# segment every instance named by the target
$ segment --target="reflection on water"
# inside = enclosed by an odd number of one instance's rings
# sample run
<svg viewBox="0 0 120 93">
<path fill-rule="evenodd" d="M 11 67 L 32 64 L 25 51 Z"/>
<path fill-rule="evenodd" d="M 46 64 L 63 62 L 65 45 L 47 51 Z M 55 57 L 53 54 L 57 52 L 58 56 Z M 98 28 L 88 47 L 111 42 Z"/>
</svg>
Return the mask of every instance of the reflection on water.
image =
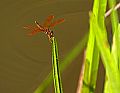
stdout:
<svg viewBox="0 0 120 93">
<path fill-rule="evenodd" d="M 63 58 L 81 38 L 83 36 L 84 32 L 88 30 L 88 18 L 88 12 L 90 9 L 90 4 L 87 0 L 80 1 L 82 0 L 59 0 L 61 1 L 55 0 L 16 0 L 18 1 L 12 0 L 5 0 L 0 3 L 0 12 L 1 10 L 0 18 L 0 43 L 1 41 L 0 50 L 0 64 L 1 62 L 0 69 L 0 87 L 1 93 L 33 93 L 34 90 L 40 83 L 49 72 L 51 68 L 51 47 L 47 37 L 42 33 L 39 34 L 33 37 L 27 37 L 27 31 L 22 28 L 27 24 L 34 24 L 35 19 L 36 20 L 41 23 L 43 23 L 44 19 L 50 14 L 54 14 L 56 18 L 60 17 L 65 18 L 66 22 L 58 26 L 53 29 L 56 37 L 57 37 L 59 44 L 59 52 L 61 60 L 63 59 Z M 72 90 L 73 91 L 70 91 L 66 89 L 66 93 L 71 93 L 75 92 L 75 84 L 69 84 Z M 38 44 L 34 43 L 38 40 Z M 76 75 L 76 80 L 77 78 L 77 73 Z"/>
</svg>

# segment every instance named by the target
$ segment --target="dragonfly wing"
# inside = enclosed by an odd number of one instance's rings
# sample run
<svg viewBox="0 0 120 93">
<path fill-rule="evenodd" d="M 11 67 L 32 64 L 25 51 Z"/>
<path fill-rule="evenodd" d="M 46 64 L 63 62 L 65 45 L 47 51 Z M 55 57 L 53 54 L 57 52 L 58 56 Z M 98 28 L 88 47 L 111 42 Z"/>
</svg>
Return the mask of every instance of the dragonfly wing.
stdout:
<svg viewBox="0 0 120 93">
<path fill-rule="evenodd" d="M 50 24 L 52 20 L 53 18 L 54 20 L 54 16 L 53 15 L 49 15 L 51 16 L 48 16 L 43 25 L 44 27 L 48 27 Z"/>
<path fill-rule="evenodd" d="M 50 27 L 51 28 L 57 25 L 58 24 L 59 24 L 65 21 L 63 18 L 60 19 L 54 22 L 49 25 Z"/>
<path fill-rule="evenodd" d="M 42 31 L 43 30 L 39 30 L 41 29 L 36 26 L 26 26 L 23 28 L 28 29 L 32 31 L 26 35 L 28 35 L 31 36 L 36 34 L 37 33 Z"/>
<path fill-rule="evenodd" d="M 33 30 L 29 33 L 26 35 L 32 36 L 38 33 L 39 32 L 40 32 L 42 31 L 38 28 L 37 28 Z"/>
<path fill-rule="evenodd" d="M 34 29 L 34 27 L 30 25 L 25 26 L 22 28 L 26 29 L 30 29 L 28 30 Z"/>
</svg>

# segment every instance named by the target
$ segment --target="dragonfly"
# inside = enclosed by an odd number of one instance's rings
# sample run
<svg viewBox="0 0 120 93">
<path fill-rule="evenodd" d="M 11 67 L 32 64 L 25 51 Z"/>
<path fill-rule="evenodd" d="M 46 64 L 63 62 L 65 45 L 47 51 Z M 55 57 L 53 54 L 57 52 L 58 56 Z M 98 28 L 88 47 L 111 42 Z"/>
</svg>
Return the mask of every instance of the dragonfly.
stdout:
<svg viewBox="0 0 120 93">
<path fill-rule="evenodd" d="M 51 15 L 47 17 L 43 25 L 39 24 L 36 20 L 35 22 L 35 26 L 33 26 L 29 25 L 24 27 L 26 29 L 28 29 L 32 31 L 26 35 L 32 36 L 35 35 L 40 32 L 41 32 L 45 33 L 48 37 L 48 38 L 51 43 L 51 39 L 53 36 L 53 31 L 51 29 L 56 26 L 56 25 L 61 23 L 64 22 L 64 18 L 61 18 L 57 20 L 52 22 L 53 18 L 54 20 L 54 15 Z"/>
</svg>

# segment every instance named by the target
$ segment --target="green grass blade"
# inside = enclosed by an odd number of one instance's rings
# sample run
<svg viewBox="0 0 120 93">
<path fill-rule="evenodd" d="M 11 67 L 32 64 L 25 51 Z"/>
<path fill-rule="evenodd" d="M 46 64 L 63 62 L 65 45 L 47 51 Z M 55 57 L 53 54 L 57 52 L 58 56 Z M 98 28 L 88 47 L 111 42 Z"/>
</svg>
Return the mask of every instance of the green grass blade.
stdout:
<svg viewBox="0 0 120 93">
<path fill-rule="evenodd" d="M 120 60 L 120 25 L 119 25 L 117 30 L 114 32 L 113 39 L 112 49 L 112 53 L 111 53 L 115 61 L 116 65 L 116 67 L 120 70 L 119 66 Z"/>
<path fill-rule="evenodd" d="M 98 17 L 99 9 L 99 0 L 94 0 L 93 9 L 93 13 L 94 13 L 96 17 Z"/>
<path fill-rule="evenodd" d="M 93 12 L 96 16 L 99 26 L 103 29 L 105 28 L 104 25 L 104 16 L 106 9 L 107 0 L 94 0 Z M 99 61 L 99 50 L 96 43 L 96 41 L 95 39 L 93 54 L 92 62 L 91 73 L 90 83 L 90 87 L 94 87 L 93 88 L 95 91 L 96 83 L 97 76 Z M 91 32 L 93 28 L 92 27 L 92 23 L 90 23 L 91 27 L 90 30 L 91 28 Z M 102 32 L 105 34 L 107 33 Z"/>
<path fill-rule="evenodd" d="M 94 47 L 92 61 L 90 62 L 88 58 L 90 56 L 86 55 L 85 66 L 84 74 L 83 83 L 82 92 L 80 93 L 94 93 L 96 85 L 97 76 L 99 61 L 99 52 L 97 47 Z M 92 51 L 89 51 L 89 55 L 90 53 Z M 94 46 L 96 46 L 95 44 Z"/>
<path fill-rule="evenodd" d="M 63 93 L 62 87 L 60 74 L 59 67 L 58 53 L 57 42 L 55 38 L 53 36 L 52 38 L 52 63 L 53 73 L 53 77 L 54 83 L 55 93 Z"/>
<path fill-rule="evenodd" d="M 96 85 L 97 74 L 98 70 L 99 60 L 99 51 L 97 45 L 95 41 L 95 37 L 93 29 L 93 26 L 94 24 L 90 22 L 90 31 L 88 43 L 86 53 L 85 69 L 84 73 L 83 86 L 82 93 L 93 93 L 95 89 Z M 106 10 L 106 8 L 107 0 L 94 0 L 93 11 L 93 12 L 96 17 L 100 27 L 103 29 L 105 28 L 104 25 L 104 14 Z"/>
<path fill-rule="evenodd" d="M 114 8 L 116 4 L 116 0 L 108 0 L 109 6 L 110 9 L 114 9 L 113 10 L 111 14 L 111 18 L 112 28 L 113 34 L 116 30 L 117 32 L 118 27 L 118 23 L 119 23 L 118 19 L 118 15 L 116 10 Z"/>
<path fill-rule="evenodd" d="M 120 89 L 120 82 L 119 84 L 120 80 L 120 74 L 118 73 L 118 69 L 116 68 L 115 61 L 112 57 L 111 53 L 110 52 L 109 43 L 108 45 L 107 37 L 103 35 L 103 34 L 100 27 L 99 26 L 97 22 L 97 18 L 95 18 L 95 17 L 92 13 L 90 20 L 92 24 L 93 22 L 93 30 L 95 33 L 95 35 L 98 47 L 101 54 L 102 60 L 103 60 L 103 64 L 104 64 L 107 76 L 108 79 L 110 83 L 109 82 L 110 86 L 109 84 L 110 87 L 109 87 L 111 91 L 108 92 L 111 93 L 119 93 Z M 105 28 L 104 31 L 106 31 Z"/>
<path fill-rule="evenodd" d="M 93 81 L 91 81 L 92 67 L 93 57 L 94 55 L 92 54 L 95 54 L 94 51 L 95 46 L 94 48 L 94 42 L 95 40 L 93 31 L 90 30 L 89 38 L 87 46 L 86 54 L 85 61 L 84 77 L 83 80 L 83 86 L 81 91 L 83 91 L 80 93 L 87 93 L 91 92 L 92 93 L 93 92 L 95 87 L 94 86 L 94 82 L 93 84 L 89 83 Z"/>
<path fill-rule="evenodd" d="M 104 24 L 105 12 L 106 12 L 107 0 L 99 0 L 99 12 L 98 12 L 98 16 L 95 17 L 97 18 L 98 24 L 101 29 L 105 29 L 105 23 Z M 106 32 L 103 32 L 104 30 L 102 32 L 106 35 Z M 94 12 L 93 13 L 94 13 Z M 94 14 L 95 15 L 95 14 Z"/>
<path fill-rule="evenodd" d="M 118 26 L 118 30 L 117 33 L 118 31 L 117 36 L 117 42 L 118 46 L 117 44 L 118 48 L 117 47 L 118 51 L 117 49 L 118 52 L 118 62 L 119 74 L 120 72 L 120 23 Z"/>
<path fill-rule="evenodd" d="M 115 69 L 116 67 L 119 71 L 119 75 L 120 73 L 120 25 L 118 25 L 118 30 L 114 32 L 113 39 L 112 50 L 111 54 L 113 57 L 115 61 L 114 65 L 115 63 Z M 111 87 L 109 86 L 111 82 L 108 80 L 106 80 L 105 85 L 105 93 L 110 93 L 110 91 Z M 119 81 L 118 80 L 118 82 L 119 82 Z M 112 93 L 112 92 L 111 91 L 111 93 Z"/>
<path fill-rule="evenodd" d="M 120 42 L 119 41 L 118 35 L 119 37 L 118 26 L 118 16 L 117 12 L 114 8 L 116 4 L 116 0 L 108 0 L 109 2 L 109 6 L 111 10 L 112 8 L 111 17 L 112 29 L 113 35 L 113 39 L 112 50 L 111 54 L 115 62 L 114 65 L 115 63 L 115 68 L 119 68 L 119 55 L 120 57 L 119 53 L 120 55 L 119 51 L 120 53 L 119 48 L 120 50 L 119 45 Z M 107 93 L 113 93 L 111 89 L 112 89 L 110 85 L 111 81 L 108 79 L 105 80 L 105 85 L 104 92 Z M 106 78 L 109 78 L 107 75 Z"/>
<path fill-rule="evenodd" d="M 119 35 L 118 30 L 118 23 L 119 25 L 118 19 L 118 15 L 116 10 L 114 9 L 112 8 L 114 8 L 116 4 L 116 0 L 109 0 L 109 7 L 113 9 L 112 13 L 111 14 L 111 21 L 112 25 L 113 37 L 112 51 L 112 54 L 115 61 L 116 65 L 118 65 L 118 41 L 117 43 L 118 39 L 118 33 Z"/>
<path fill-rule="evenodd" d="M 60 69 L 62 73 L 68 66 L 69 66 L 71 62 L 73 62 L 74 59 L 81 53 L 85 46 L 87 42 L 88 38 L 88 33 L 86 34 L 85 35 L 82 40 L 81 39 L 79 43 L 78 41 L 78 43 L 68 54 L 63 60 L 63 61 L 60 62 Z M 52 78 L 52 70 L 49 74 L 38 87 L 34 92 L 35 93 L 44 93 L 44 92 L 49 85 L 51 84 L 53 79 Z"/>
</svg>

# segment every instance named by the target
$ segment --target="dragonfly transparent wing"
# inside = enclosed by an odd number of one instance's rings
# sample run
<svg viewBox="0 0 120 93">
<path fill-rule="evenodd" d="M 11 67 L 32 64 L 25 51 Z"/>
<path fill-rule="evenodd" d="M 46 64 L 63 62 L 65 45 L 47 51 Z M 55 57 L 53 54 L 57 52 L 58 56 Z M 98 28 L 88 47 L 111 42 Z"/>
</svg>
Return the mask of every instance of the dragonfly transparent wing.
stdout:
<svg viewBox="0 0 120 93">
<path fill-rule="evenodd" d="M 48 26 L 51 28 L 52 28 L 58 24 L 59 24 L 65 21 L 62 17 L 61 19 L 60 19 L 56 21 L 55 21 Z"/>
<path fill-rule="evenodd" d="M 54 19 L 54 17 L 55 16 L 52 15 L 48 16 L 43 25 L 44 27 L 48 27 L 51 23 L 52 19 Z"/>
<path fill-rule="evenodd" d="M 24 28 L 32 31 L 27 34 L 27 35 L 31 36 L 36 34 L 37 33 L 42 31 L 43 30 L 39 30 L 41 29 L 36 26 L 28 26 L 30 25 L 24 27 Z"/>
</svg>

